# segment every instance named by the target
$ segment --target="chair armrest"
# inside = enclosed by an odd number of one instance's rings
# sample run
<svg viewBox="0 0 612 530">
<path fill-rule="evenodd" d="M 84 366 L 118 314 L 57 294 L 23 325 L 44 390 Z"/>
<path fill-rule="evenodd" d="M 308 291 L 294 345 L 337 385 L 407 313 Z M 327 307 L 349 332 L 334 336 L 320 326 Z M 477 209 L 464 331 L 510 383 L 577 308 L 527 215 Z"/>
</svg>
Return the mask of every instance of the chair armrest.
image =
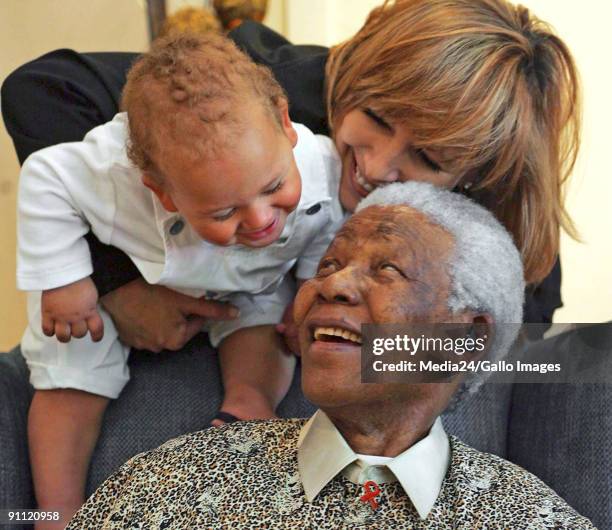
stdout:
<svg viewBox="0 0 612 530">
<path fill-rule="evenodd" d="M 612 414 L 609 407 L 612 402 L 612 384 L 594 383 L 578 383 L 533 384 L 514 384 L 508 443 L 508 459 L 520 465 L 540 478 L 581 514 L 591 519 L 597 528 L 612 528 L 612 445 Z M 612 377 L 612 324 L 599 324 L 592 327 L 572 331 L 535 344 L 527 353 L 536 360 L 542 348 L 554 348 L 554 352 L 566 365 L 578 356 L 597 354 L 601 362 L 600 369 Z"/>
</svg>

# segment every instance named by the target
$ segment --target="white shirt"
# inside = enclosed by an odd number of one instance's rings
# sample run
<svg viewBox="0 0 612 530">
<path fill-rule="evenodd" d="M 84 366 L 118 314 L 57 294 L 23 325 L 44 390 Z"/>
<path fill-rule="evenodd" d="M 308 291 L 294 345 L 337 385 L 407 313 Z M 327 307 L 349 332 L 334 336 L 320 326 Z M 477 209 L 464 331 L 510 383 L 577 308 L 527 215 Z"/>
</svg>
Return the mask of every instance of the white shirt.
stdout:
<svg viewBox="0 0 612 530">
<path fill-rule="evenodd" d="M 294 124 L 299 139 L 293 151 L 302 180 L 302 194 L 297 208 L 289 215 L 279 241 L 262 248 L 251 248 L 238 245 L 223 247 L 203 241 L 179 214 L 166 211 L 152 191 L 141 184 L 141 171 L 128 160 L 126 152 L 127 115 L 120 112 L 112 121 L 91 130 L 82 141 L 62 144 L 44 149 L 31 155 L 24 164 L 20 179 L 18 217 L 18 257 L 17 276 L 18 288 L 25 290 L 43 290 L 65 285 L 90 275 L 93 270 L 88 246 L 83 237 L 90 229 L 104 243 L 115 246 L 129 255 L 148 283 L 167 286 L 194 296 L 208 295 L 216 299 L 227 293 L 244 292 L 254 294 L 273 291 L 296 262 L 298 278 L 305 279 L 314 276 L 318 262 L 345 218 L 338 197 L 341 162 L 330 139 L 313 133 L 300 124 Z"/>
<path fill-rule="evenodd" d="M 375 456 L 359 455 L 354 452 L 329 418 L 323 411 L 318 410 L 302 428 L 298 441 L 298 464 L 300 477 L 307 501 L 311 502 L 326 485 L 340 472 L 354 484 L 362 484 L 369 480 L 381 484 L 398 481 L 411 500 L 421 519 L 425 519 L 434 505 L 441 491 L 442 483 L 450 465 L 450 444 L 439 417 L 434 423 L 427 436 L 394 458 Z"/>
</svg>

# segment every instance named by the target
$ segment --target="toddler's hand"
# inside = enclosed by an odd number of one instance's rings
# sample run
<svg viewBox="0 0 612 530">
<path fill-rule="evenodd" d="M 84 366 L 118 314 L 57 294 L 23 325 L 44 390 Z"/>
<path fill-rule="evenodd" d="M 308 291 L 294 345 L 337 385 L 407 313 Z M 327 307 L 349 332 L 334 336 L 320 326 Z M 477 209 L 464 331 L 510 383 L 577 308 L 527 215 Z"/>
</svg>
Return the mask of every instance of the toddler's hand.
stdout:
<svg viewBox="0 0 612 530">
<path fill-rule="evenodd" d="M 43 291 L 41 304 L 42 322 L 43 333 L 47 336 L 55 335 L 60 342 L 68 342 L 71 337 L 80 338 L 84 337 L 89 331 L 94 342 L 102 340 L 104 330 L 102 319 L 97 309 L 98 293 L 92 279 L 88 277 L 65 286 L 49 290 Z"/>
</svg>

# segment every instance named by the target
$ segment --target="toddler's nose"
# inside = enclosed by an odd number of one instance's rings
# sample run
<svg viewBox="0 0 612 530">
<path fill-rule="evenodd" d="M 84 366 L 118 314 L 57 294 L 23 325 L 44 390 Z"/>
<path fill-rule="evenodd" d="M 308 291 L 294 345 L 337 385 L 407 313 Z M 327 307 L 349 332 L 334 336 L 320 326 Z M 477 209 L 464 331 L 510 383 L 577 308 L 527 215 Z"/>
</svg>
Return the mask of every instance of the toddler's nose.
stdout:
<svg viewBox="0 0 612 530">
<path fill-rule="evenodd" d="M 274 218 L 274 209 L 268 206 L 254 206 L 248 209 L 248 213 L 243 223 L 244 227 L 248 230 L 252 230 L 253 231 L 262 229 L 270 225 Z"/>
</svg>

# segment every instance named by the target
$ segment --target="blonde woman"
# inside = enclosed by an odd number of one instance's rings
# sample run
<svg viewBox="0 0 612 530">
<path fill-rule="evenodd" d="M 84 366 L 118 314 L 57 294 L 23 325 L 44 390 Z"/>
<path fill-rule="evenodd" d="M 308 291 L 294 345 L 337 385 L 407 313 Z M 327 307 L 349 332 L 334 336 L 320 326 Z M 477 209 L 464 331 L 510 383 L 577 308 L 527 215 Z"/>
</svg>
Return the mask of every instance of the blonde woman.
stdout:
<svg viewBox="0 0 612 530">
<path fill-rule="evenodd" d="M 465 193 L 490 209 L 511 233 L 523 259 L 528 287 L 524 319 L 529 322 L 550 322 L 555 308 L 560 307 L 558 258 L 560 229 L 576 235 L 563 204 L 563 185 L 574 164 L 579 143 L 580 104 L 577 72 L 569 50 L 547 25 L 524 9 L 503 0 L 400 0 L 385 3 L 373 11 L 360 31 L 351 39 L 329 50 L 319 46 L 295 46 L 263 25 L 246 21 L 229 35 L 257 61 L 268 65 L 288 94 L 292 119 L 305 124 L 316 132 L 331 132 L 343 161 L 340 198 L 347 211 L 353 211 L 358 201 L 373 189 L 393 181 L 420 180 Z M 20 68 L 4 82 L 2 97 L 4 118 L 22 162 L 34 150 L 63 141 L 80 140 L 87 131 L 115 115 L 125 72 L 135 54 L 83 54 L 60 49 Z M 164 348 L 179 349 L 200 329 L 194 322 L 224 310 L 213 302 L 194 299 L 145 283 L 127 257 L 91 238 L 95 280 L 104 304 L 114 318 L 123 341 L 133 346 L 158 351 Z"/>
</svg>

